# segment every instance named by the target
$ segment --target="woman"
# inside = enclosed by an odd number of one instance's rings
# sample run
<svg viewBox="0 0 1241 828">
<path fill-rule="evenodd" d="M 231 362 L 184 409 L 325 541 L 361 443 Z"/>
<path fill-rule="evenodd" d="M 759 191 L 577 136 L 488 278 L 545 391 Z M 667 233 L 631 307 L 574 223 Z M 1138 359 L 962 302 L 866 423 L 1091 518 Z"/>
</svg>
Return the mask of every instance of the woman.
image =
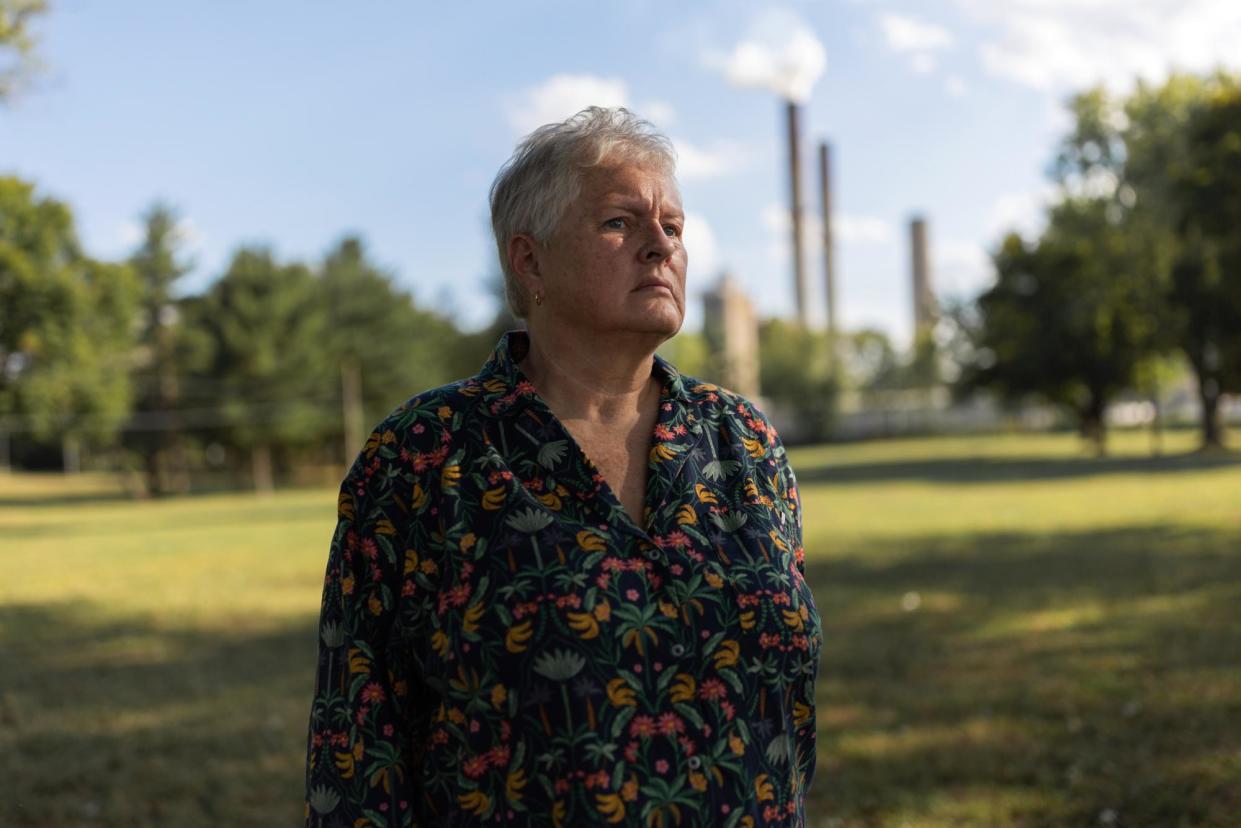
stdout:
<svg viewBox="0 0 1241 828">
<path fill-rule="evenodd" d="M 319 668 L 310 731 L 307 816 L 310 825 L 452 826 L 488 824 L 803 825 L 805 792 L 815 769 L 814 688 L 821 638 L 818 614 L 804 579 L 800 512 L 793 475 L 775 431 L 749 402 L 728 391 L 678 374 L 654 350 L 678 331 L 684 317 L 686 258 L 670 142 L 624 109 L 589 108 L 565 122 L 541 127 L 524 140 L 491 187 L 492 218 L 509 301 L 529 330 L 506 333 L 479 375 L 411 398 L 377 427 L 342 485 L 323 598 Z"/>
</svg>

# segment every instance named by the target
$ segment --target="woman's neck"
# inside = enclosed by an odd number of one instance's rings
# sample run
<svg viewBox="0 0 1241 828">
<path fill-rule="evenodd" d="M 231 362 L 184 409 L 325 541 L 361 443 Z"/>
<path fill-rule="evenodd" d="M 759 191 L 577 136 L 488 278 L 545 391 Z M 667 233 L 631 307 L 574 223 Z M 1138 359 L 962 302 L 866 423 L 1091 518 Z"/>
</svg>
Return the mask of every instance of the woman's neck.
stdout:
<svg viewBox="0 0 1241 828">
<path fill-rule="evenodd" d="M 602 339 L 586 343 L 545 331 L 534 331 L 529 333 L 529 349 L 520 366 L 542 397 L 561 419 L 579 419 L 601 424 L 623 424 L 629 422 L 656 403 L 660 388 L 658 380 L 652 375 L 653 351 L 637 343 L 608 342 Z"/>
</svg>

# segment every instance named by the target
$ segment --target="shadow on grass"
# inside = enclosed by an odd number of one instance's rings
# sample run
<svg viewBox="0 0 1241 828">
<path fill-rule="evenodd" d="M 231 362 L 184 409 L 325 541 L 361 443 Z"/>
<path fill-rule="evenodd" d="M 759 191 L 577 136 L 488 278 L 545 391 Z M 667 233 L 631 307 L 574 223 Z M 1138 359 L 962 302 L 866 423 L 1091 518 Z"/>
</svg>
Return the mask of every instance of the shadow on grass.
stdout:
<svg viewBox="0 0 1241 828">
<path fill-rule="evenodd" d="M 1236 825 L 1241 796 L 1241 533 L 1155 526 L 1099 532 L 908 537 L 846 550 L 839 560 L 808 559 L 807 578 L 814 588 L 826 635 L 819 689 L 820 761 L 808 810 L 838 826 Z M 294 825 L 299 822 L 303 753 L 316 643 L 313 617 L 285 626 L 254 628 L 222 618 L 214 628 L 109 613 L 104 607 L 67 602 L 0 607 L 0 775 L 10 793 L 0 799 L 0 824 L 16 826 Z"/>
<path fill-rule="evenodd" d="M 44 509 L 78 505 L 90 505 L 116 503 L 123 504 L 165 504 L 190 502 L 222 496 L 250 496 L 260 501 L 267 496 L 246 485 L 203 485 L 181 494 L 142 496 L 127 491 L 119 486 L 65 492 L 47 488 L 46 481 L 39 481 L 39 489 L 47 489 L 25 495 L 0 494 L 0 509 Z M 337 480 L 318 485 L 308 484 L 290 484 L 277 486 L 276 495 L 294 494 L 334 489 L 340 484 Z M 9 490 L 15 485 L 10 483 Z"/>
<path fill-rule="evenodd" d="M 300 825 L 304 747 L 316 647 L 314 618 L 290 627 L 246 632 L 167 626 L 142 619 L 109 617 L 101 608 L 67 603 L 0 607 L 0 775 L 9 793 L 0 798 L 0 824 L 11 826 L 143 826 Z"/>
<path fill-rule="evenodd" d="M 936 458 L 797 467 L 800 483 L 848 484 L 911 481 L 969 484 L 987 484 L 1012 481 L 1060 480 L 1111 474 L 1170 473 L 1241 467 L 1241 451 L 1208 454 L 1190 453 L 1141 458 L 1072 458 L 1014 457 Z"/>
<path fill-rule="evenodd" d="M 252 527 L 264 525 L 323 523 L 325 513 L 330 521 L 333 511 L 333 501 L 330 495 L 313 502 L 283 502 L 274 506 L 261 500 L 245 501 L 230 507 L 225 517 L 211 509 L 211 504 L 205 503 L 200 511 L 180 512 L 165 525 L 153 527 L 159 532 L 206 533 L 228 527 Z M 98 537 L 108 535 L 120 537 L 133 537 L 134 527 L 121 521 L 108 524 L 87 520 L 77 520 L 65 523 L 48 521 L 43 515 L 24 522 L 4 527 L 5 538 L 10 540 L 44 538 L 48 537 L 69 540 L 76 536 Z M 152 501 L 153 509 L 165 505 L 181 506 L 188 502 L 170 499 L 162 501 Z"/>
<path fill-rule="evenodd" d="M 820 765 L 810 796 L 836 826 L 923 825 L 1236 825 L 1241 806 L 1241 569 L 1241 534 L 1155 526 L 1125 530 L 1037 535 L 977 535 L 951 539 L 908 538 L 837 559 L 807 563 L 807 579 L 813 586 L 826 633 L 819 684 Z"/>
<path fill-rule="evenodd" d="M 0 509 L 13 509 L 61 507 L 76 505 L 116 503 L 132 503 L 134 499 L 123 492 L 89 491 L 73 493 L 59 493 L 46 495 L 34 495 L 22 497 L 14 496 L 0 496 Z"/>
</svg>

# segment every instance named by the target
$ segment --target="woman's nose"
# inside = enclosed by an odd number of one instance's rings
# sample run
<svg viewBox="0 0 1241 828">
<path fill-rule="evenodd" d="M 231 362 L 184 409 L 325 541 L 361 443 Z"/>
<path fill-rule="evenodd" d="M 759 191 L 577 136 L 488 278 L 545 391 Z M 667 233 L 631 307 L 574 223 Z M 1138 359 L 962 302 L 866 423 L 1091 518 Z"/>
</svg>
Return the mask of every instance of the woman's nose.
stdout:
<svg viewBox="0 0 1241 828">
<path fill-rule="evenodd" d="M 675 240 L 665 232 L 662 226 L 657 226 L 653 232 L 650 240 L 644 248 L 643 257 L 647 260 L 661 260 L 669 258 L 675 250 Z"/>
</svg>

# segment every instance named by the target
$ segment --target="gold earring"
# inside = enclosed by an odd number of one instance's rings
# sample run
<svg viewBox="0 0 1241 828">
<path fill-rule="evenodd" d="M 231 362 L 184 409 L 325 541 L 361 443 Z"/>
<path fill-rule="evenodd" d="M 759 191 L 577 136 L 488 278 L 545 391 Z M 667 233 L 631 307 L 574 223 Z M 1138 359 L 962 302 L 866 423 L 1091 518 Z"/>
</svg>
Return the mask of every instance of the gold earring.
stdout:
<svg viewBox="0 0 1241 828">
<path fill-rule="evenodd" d="M 535 301 L 537 305 L 541 306 L 543 302 L 543 296 L 541 292 L 536 292 L 534 296 Z"/>
</svg>

